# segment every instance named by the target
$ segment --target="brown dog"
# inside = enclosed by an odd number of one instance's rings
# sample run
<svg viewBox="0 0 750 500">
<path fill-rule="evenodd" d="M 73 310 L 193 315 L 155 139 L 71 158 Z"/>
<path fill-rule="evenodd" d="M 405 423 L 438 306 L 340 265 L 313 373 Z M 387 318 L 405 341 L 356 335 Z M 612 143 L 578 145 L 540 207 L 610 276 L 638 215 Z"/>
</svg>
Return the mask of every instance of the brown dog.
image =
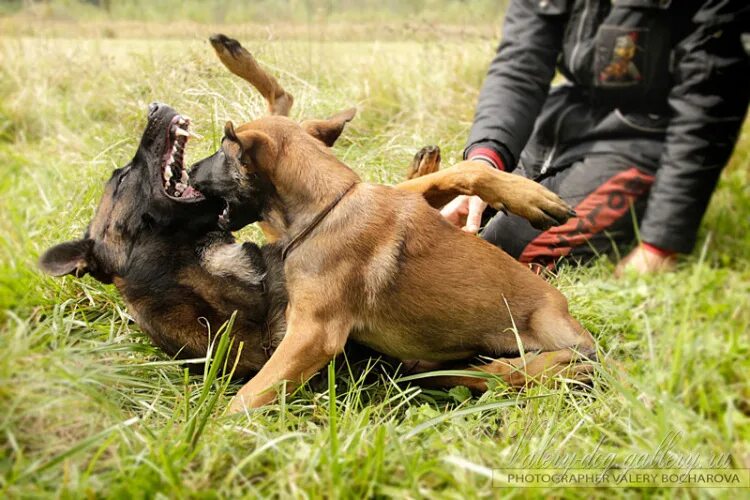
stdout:
<svg viewBox="0 0 750 500">
<path fill-rule="evenodd" d="M 395 358 L 447 362 L 483 355 L 498 357 L 534 352 L 511 360 L 499 360 L 477 369 L 497 374 L 512 384 L 521 385 L 553 368 L 557 372 L 580 355 L 594 355 L 594 339 L 569 313 L 566 299 L 556 289 L 497 248 L 448 224 L 423 198 L 400 189 L 365 183 L 328 149 L 354 114 L 351 109 L 326 120 L 295 122 L 284 116 L 269 116 L 235 127 L 228 122 L 220 151 L 191 168 L 191 184 L 205 194 L 236 200 L 264 185 L 261 218 L 283 244 L 282 257 L 289 295 L 286 335 L 258 374 L 239 391 L 231 410 L 262 405 L 275 399 L 275 388 L 284 380 L 291 386 L 306 380 L 342 351 L 349 337 Z M 524 216 L 540 227 L 561 223 L 571 214 L 566 204 L 537 184 L 517 176 L 495 172 L 505 186 L 501 199 L 489 199 L 492 204 Z M 246 73 L 260 70 L 251 55 L 235 41 L 219 35 L 211 42 L 229 69 L 253 83 Z M 229 226 L 237 207 L 230 207 L 222 216 Z M 289 95 L 280 88 L 265 89 L 264 95 Z M 289 109 L 276 110 L 270 98 L 270 111 L 285 114 Z M 490 168 L 468 162 L 468 169 Z M 450 198 L 430 200 L 436 206 Z"/>
</svg>

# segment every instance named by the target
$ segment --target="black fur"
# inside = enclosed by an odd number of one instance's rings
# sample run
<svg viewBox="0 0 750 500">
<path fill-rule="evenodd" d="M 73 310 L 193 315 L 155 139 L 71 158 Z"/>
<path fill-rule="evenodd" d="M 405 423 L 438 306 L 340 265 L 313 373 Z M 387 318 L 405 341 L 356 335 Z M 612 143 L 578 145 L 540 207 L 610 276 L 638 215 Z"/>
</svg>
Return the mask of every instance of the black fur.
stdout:
<svg viewBox="0 0 750 500">
<path fill-rule="evenodd" d="M 208 330 L 200 318 L 207 320 L 213 334 L 236 311 L 234 354 L 238 352 L 239 342 L 245 342 L 236 374 L 244 378 L 258 370 L 267 358 L 262 346 L 276 347 L 285 331 L 284 313 L 287 298 L 279 252 L 272 245 L 261 249 L 253 243 L 246 243 L 241 247 L 248 259 L 235 265 L 250 265 L 258 274 L 266 276 L 260 286 L 247 283 L 234 277 L 213 275 L 204 268 L 201 258 L 203 249 L 209 245 L 236 245 L 235 240 L 227 228 L 220 228 L 217 221 L 224 206 L 222 199 L 209 197 L 198 201 L 180 201 L 166 196 L 162 188 L 161 171 L 168 127 L 176 112 L 165 105 L 152 106 L 148 122 L 133 160 L 123 168 L 115 170 L 105 187 L 105 193 L 83 239 L 60 244 L 49 249 L 40 259 L 42 269 L 52 275 L 74 274 L 79 277 L 87 273 L 103 283 L 115 283 L 139 325 L 168 354 L 183 359 L 204 357 L 208 350 Z"/>
</svg>

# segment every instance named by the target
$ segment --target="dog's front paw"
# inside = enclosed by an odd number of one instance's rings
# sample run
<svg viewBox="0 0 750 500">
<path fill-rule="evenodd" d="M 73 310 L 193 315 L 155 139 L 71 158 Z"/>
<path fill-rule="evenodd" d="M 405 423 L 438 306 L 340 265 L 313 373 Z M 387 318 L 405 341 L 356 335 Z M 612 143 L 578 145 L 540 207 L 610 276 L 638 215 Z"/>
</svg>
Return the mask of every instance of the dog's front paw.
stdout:
<svg viewBox="0 0 750 500">
<path fill-rule="evenodd" d="M 505 209 L 519 216 L 526 218 L 535 229 L 546 230 L 552 227 L 564 224 L 572 217 L 576 217 L 576 211 L 556 194 L 537 182 L 512 174 L 511 186 L 503 203 Z"/>
<path fill-rule="evenodd" d="M 227 414 L 231 415 L 245 412 L 246 408 L 249 406 L 245 404 L 244 398 L 239 394 L 232 399 L 229 406 L 227 410 Z"/>
</svg>

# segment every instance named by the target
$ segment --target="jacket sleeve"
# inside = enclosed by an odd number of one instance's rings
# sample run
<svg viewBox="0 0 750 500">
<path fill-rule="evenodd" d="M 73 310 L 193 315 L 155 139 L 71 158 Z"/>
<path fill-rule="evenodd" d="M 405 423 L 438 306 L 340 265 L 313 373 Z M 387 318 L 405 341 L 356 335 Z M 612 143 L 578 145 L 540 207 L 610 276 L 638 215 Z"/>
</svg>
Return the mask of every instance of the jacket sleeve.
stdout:
<svg viewBox="0 0 750 500">
<path fill-rule="evenodd" d="M 513 169 L 521 151 L 531 135 L 535 121 L 547 96 L 562 43 L 567 0 L 512 0 L 506 14 L 502 39 L 481 90 L 474 120 L 464 156 L 474 147 L 488 147 L 498 152 L 507 170 Z"/>
<path fill-rule="evenodd" d="M 742 46 L 741 33 L 748 25 L 750 10 L 746 0 L 710 0 L 703 3 L 693 19 L 695 30 L 679 43 L 675 52 L 676 61 L 675 82 L 669 96 L 672 117 L 668 126 L 665 145 L 656 179 L 649 198 L 648 207 L 640 230 L 642 240 L 659 248 L 683 253 L 690 252 L 695 244 L 698 228 L 722 169 L 730 157 L 747 110 L 750 93 L 750 61 Z"/>
</svg>

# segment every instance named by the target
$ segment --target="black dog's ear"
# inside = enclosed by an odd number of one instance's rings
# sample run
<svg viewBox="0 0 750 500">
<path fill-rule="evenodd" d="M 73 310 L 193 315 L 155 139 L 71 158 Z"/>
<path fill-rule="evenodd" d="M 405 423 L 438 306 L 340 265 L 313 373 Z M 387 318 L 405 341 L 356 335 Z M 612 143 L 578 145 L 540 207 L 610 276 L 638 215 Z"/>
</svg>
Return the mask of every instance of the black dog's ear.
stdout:
<svg viewBox="0 0 750 500">
<path fill-rule="evenodd" d="M 235 132 L 234 127 L 232 121 L 227 121 L 225 125 L 224 132 L 224 136 L 229 139 L 235 142 L 239 142 L 239 141 Z"/>
<path fill-rule="evenodd" d="M 338 113 L 325 120 L 306 120 L 301 123 L 302 128 L 308 133 L 331 148 L 343 131 L 345 124 L 352 120 L 356 114 L 356 108 L 351 108 Z"/>
<path fill-rule="evenodd" d="M 93 240 L 87 239 L 83 239 L 66 242 L 49 248 L 39 259 L 39 265 L 44 272 L 53 276 L 60 276 L 71 274 L 80 277 L 87 273 L 89 268 L 88 261 L 89 256 L 92 246 Z"/>
</svg>

